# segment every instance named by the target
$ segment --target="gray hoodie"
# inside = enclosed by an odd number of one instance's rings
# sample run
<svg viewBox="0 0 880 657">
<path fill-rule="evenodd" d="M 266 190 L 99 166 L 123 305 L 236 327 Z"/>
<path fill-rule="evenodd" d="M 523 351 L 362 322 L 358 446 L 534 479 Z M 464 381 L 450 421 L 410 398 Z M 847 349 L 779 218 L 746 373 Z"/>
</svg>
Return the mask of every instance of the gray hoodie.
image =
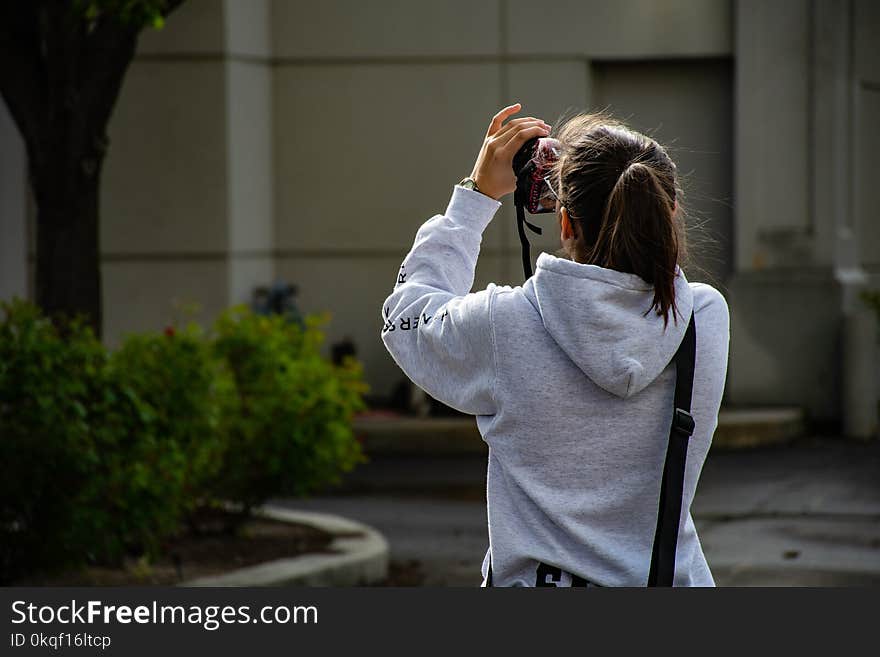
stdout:
<svg viewBox="0 0 880 657">
<path fill-rule="evenodd" d="M 461 411 L 472 414 L 489 449 L 487 485 L 489 547 L 482 564 L 484 586 L 490 555 L 495 586 L 535 586 L 539 562 L 562 569 L 561 585 L 570 584 L 572 574 L 603 586 L 644 586 L 647 581 L 658 510 L 660 482 L 672 416 L 675 368 L 670 362 L 681 341 L 692 309 L 695 314 L 697 344 L 692 412 L 696 426 L 689 448 L 675 575 L 675 586 L 710 586 L 714 584 L 690 514 L 690 506 L 715 427 L 726 374 L 729 333 L 728 308 L 722 295 L 709 285 L 688 282 L 679 268 L 675 286 L 678 319 L 665 324 L 650 308 L 654 289 L 638 276 L 540 254 L 535 273 L 522 287 L 494 286 L 470 294 L 482 233 L 501 204 L 477 192 L 456 187 L 445 214 L 433 217 L 418 230 L 413 248 L 403 261 L 394 290 L 382 306 L 382 341 L 400 368 L 430 395 Z"/>
</svg>

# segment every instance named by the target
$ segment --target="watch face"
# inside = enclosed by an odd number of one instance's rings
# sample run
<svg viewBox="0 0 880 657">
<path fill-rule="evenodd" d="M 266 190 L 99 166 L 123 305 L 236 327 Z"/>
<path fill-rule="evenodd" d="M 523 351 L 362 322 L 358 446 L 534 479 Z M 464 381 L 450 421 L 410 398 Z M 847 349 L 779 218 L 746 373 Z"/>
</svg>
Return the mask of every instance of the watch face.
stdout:
<svg viewBox="0 0 880 657">
<path fill-rule="evenodd" d="M 476 185 L 474 180 L 470 178 L 464 178 L 459 184 L 460 186 L 471 190 L 475 189 Z"/>
</svg>

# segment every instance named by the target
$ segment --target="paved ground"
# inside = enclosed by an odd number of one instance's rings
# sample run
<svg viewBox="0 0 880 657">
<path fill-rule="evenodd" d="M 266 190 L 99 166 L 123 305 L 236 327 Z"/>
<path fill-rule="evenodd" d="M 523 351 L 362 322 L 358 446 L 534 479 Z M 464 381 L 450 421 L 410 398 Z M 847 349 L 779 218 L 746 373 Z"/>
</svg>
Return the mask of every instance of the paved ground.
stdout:
<svg viewBox="0 0 880 657">
<path fill-rule="evenodd" d="M 836 439 L 812 439 L 781 447 L 709 454 L 693 509 L 707 558 L 719 585 L 861 585 L 880 586 L 880 442 L 858 444 Z M 485 463 L 478 457 L 440 457 L 412 456 L 376 459 L 352 474 L 343 490 L 305 500 L 285 502 L 293 508 L 326 511 L 347 516 L 378 528 L 390 542 L 393 568 L 392 584 L 435 586 L 479 586 L 479 565 L 487 545 L 484 498 Z"/>
</svg>

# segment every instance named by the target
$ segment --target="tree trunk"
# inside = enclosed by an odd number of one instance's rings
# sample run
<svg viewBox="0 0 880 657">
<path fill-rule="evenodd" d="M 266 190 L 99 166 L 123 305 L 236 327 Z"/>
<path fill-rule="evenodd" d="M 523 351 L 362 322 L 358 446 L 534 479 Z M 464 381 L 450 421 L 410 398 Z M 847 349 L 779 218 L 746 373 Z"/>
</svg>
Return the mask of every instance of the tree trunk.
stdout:
<svg viewBox="0 0 880 657">
<path fill-rule="evenodd" d="M 48 167 L 42 171 L 32 171 L 32 186 L 37 194 L 36 259 L 36 303 L 50 316 L 84 316 L 97 335 L 101 336 L 102 318 L 99 230 L 99 189 L 101 160 L 93 158 L 84 158 L 81 167 Z M 57 154 L 58 159 L 69 161 L 76 156 Z"/>
<path fill-rule="evenodd" d="M 63 4 L 46 5 L 38 17 L 38 38 L 42 46 L 37 68 L 42 72 L 36 113 L 41 119 L 27 140 L 30 180 L 37 206 L 36 249 L 36 301 L 49 316 L 83 316 L 100 338 L 102 323 L 99 229 L 100 175 L 107 147 L 106 128 L 126 71 L 135 54 L 138 29 L 108 19 L 89 28 Z"/>
<path fill-rule="evenodd" d="M 31 186 L 37 204 L 36 301 L 48 315 L 84 315 L 99 337 L 102 325 L 99 226 L 100 175 L 107 146 L 106 129 L 126 71 L 134 56 L 138 35 L 147 18 L 135 23 L 117 8 L 103 7 L 90 19 L 84 10 L 68 0 L 1 0 L 0 5 L 0 91 L 26 142 Z M 165 17 L 184 0 L 165 0 L 159 9 Z"/>
</svg>

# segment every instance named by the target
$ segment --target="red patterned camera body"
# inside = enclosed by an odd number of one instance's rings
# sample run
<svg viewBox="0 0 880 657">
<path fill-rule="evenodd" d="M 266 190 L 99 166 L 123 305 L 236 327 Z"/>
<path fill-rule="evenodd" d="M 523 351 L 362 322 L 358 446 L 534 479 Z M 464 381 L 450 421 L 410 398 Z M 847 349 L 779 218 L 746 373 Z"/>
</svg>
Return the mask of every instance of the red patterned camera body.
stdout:
<svg viewBox="0 0 880 657">
<path fill-rule="evenodd" d="M 548 137 L 533 139 L 525 143 L 513 159 L 513 168 L 517 178 L 517 186 L 515 194 L 515 202 L 521 205 L 531 214 L 554 212 L 556 199 L 553 192 L 544 180 L 550 173 L 553 166 L 560 156 L 561 145 L 558 140 Z"/>
</svg>

